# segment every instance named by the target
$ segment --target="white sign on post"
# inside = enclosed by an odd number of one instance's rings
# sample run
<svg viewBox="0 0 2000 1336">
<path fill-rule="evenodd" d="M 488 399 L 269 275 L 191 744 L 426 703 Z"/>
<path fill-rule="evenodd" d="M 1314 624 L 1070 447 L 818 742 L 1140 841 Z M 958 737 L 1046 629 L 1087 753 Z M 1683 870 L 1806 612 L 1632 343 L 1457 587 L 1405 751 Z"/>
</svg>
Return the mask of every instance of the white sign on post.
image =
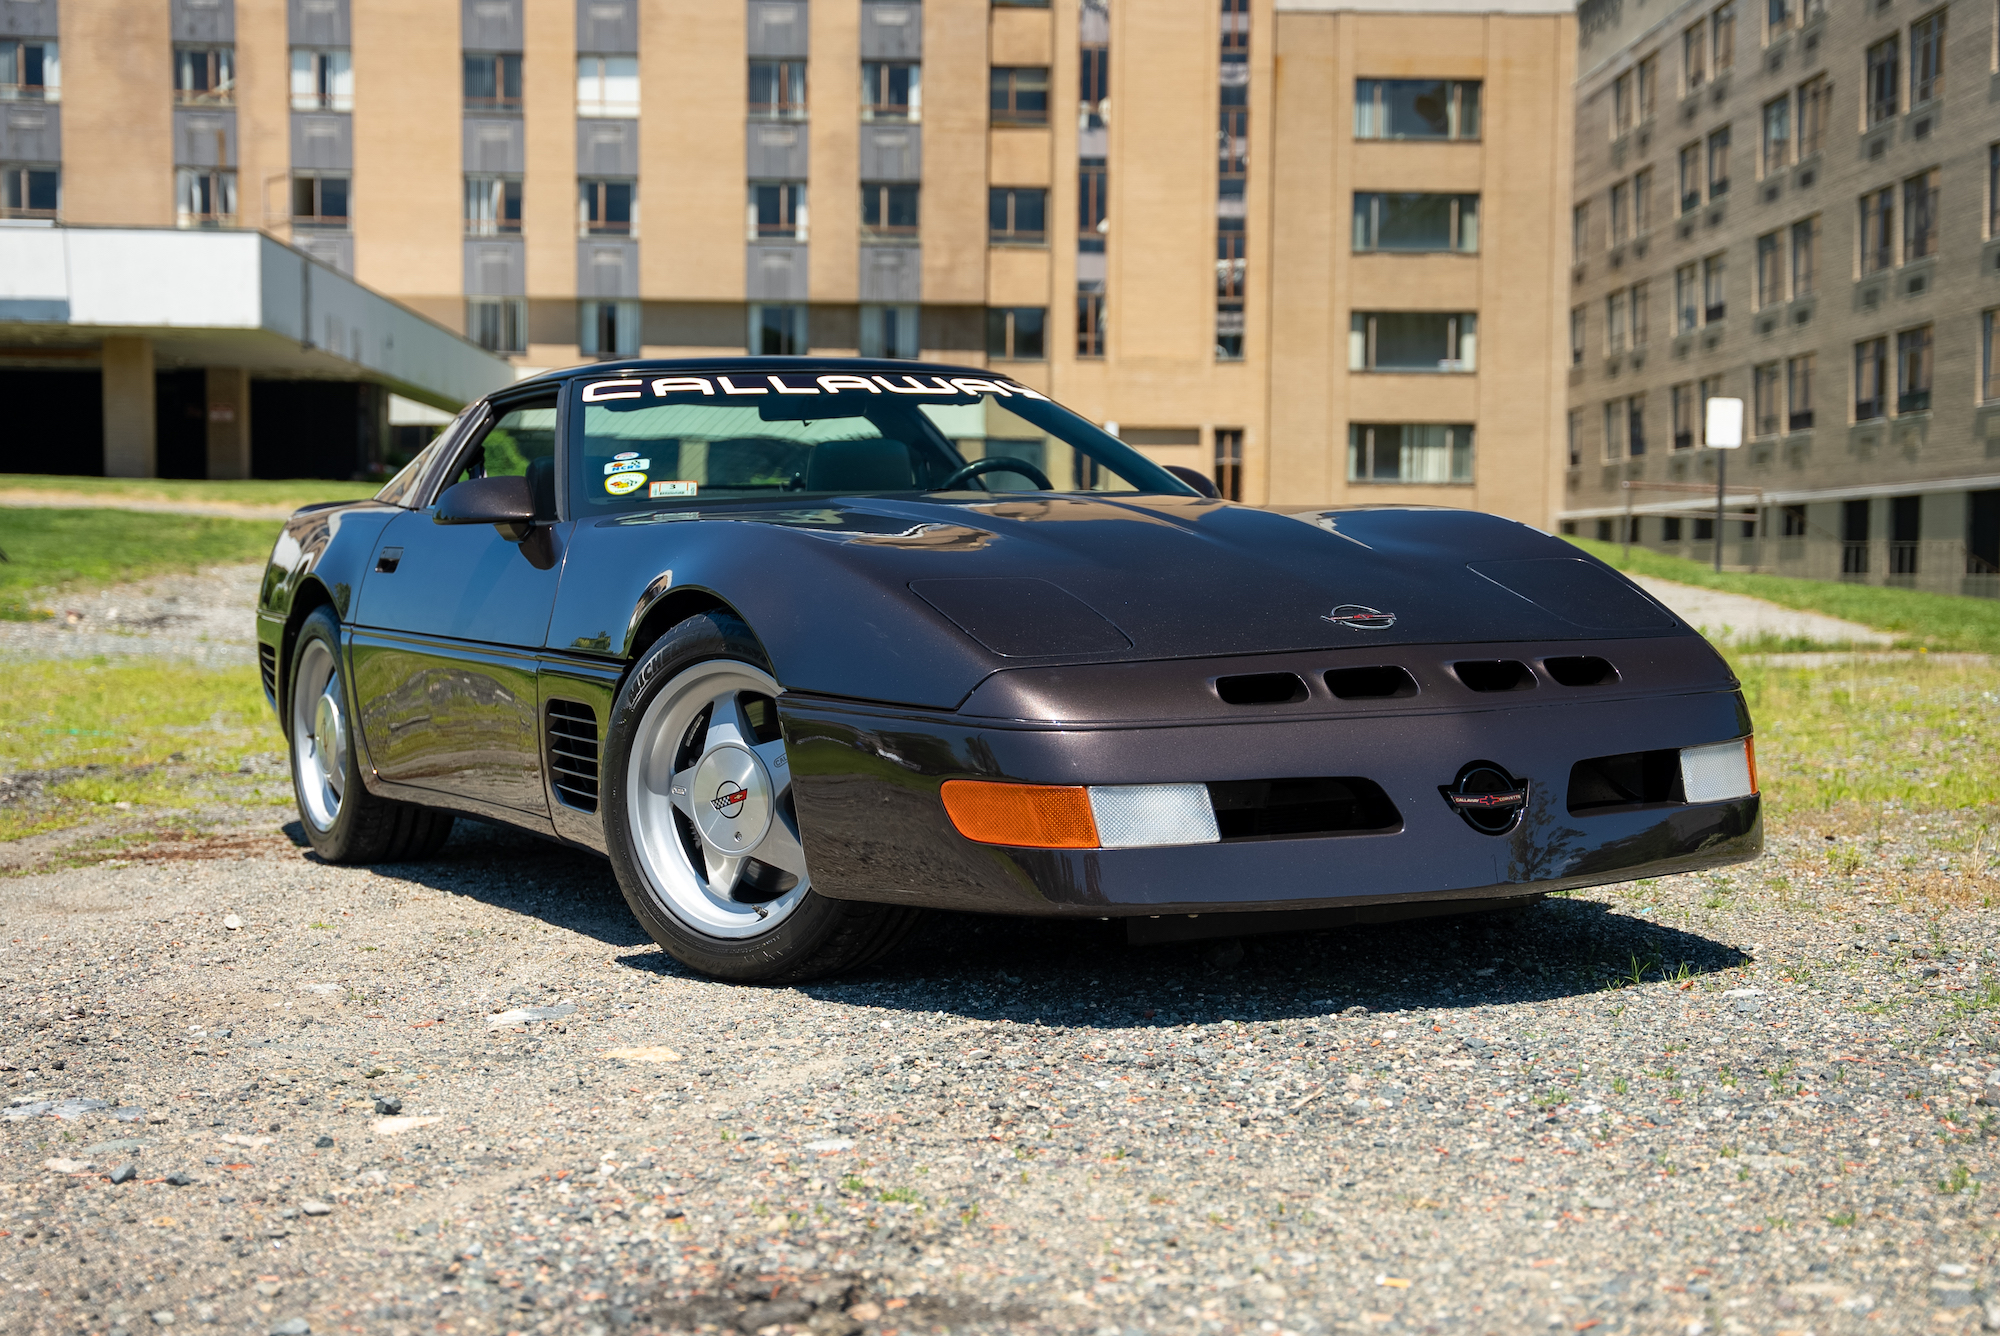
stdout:
<svg viewBox="0 0 2000 1336">
<path fill-rule="evenodd" d="M 1743 437 L 1744 403 L 1743 399 L 1716 397 L 1706 401 L 1705 444 L 1711 449 L 1732 449 L 1741 448 Z"/>
</svg>

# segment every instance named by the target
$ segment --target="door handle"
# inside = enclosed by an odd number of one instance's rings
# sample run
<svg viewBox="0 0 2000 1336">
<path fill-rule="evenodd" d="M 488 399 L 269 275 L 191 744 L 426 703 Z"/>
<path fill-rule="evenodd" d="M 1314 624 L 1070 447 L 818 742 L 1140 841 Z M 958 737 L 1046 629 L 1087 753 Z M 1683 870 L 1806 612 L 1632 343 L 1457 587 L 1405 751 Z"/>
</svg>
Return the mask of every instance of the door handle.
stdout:
<svg viewBox="0 0 2000 1336">
<path fill-rule="evenodd" d="M 386 547 L 380 550 L 375 568 L 377 572 L 386 574 L 396 572 L 404 550 L 400 547 Z"/>
</svg>

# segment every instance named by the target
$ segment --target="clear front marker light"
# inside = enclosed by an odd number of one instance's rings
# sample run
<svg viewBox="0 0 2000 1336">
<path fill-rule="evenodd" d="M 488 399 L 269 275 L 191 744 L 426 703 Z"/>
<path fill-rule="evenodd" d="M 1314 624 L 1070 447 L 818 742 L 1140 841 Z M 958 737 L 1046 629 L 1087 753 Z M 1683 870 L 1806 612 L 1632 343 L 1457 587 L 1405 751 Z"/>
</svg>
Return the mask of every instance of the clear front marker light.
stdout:
<svg viewBox="0 0 2000 1336">
<path fill-rule="evenodd" d="M 1101 847 L 1111 849 L 1219 843 L 1220 835 L 1213 804 L 1205 783 L 1180 783 L 1145 785 L 1092 786 L 1087 791 Z"/>
<path fill-rule="evenodd" d="M 1754 739 L 1748 737 L 1728 742 L 1680 750 L 1680 761 L 1685 799 L 1690 803 L 1714 802 L 1744 798 L 1758 793 L 1754 751 Z"/>
</svg>

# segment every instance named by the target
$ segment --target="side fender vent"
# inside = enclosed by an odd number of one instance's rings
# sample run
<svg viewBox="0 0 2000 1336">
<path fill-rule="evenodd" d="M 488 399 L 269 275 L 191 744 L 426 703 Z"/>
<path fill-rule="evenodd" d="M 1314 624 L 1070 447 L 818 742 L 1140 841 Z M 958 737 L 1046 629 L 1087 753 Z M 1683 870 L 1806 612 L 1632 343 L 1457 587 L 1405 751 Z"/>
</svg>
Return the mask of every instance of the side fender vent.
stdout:
<svg viewBox="0 0 2000 1336">
<path fill-rule="evenodd" d="M 569 806 L 587 812 L 596 812 L 599 799 L 599 743 L 596 717 L 591 707 L 572 701 L 552 699 L 547 704 L 549 753 L 553 785 L 559 797 Z"/>
<path fill-rule="evenodd" d="M 275 646 L 260 643 L 258 649 L 260 675 L 263 689 L 268 699 L 275 703 L 277 684 L 277 652 Z"/>
</svg>

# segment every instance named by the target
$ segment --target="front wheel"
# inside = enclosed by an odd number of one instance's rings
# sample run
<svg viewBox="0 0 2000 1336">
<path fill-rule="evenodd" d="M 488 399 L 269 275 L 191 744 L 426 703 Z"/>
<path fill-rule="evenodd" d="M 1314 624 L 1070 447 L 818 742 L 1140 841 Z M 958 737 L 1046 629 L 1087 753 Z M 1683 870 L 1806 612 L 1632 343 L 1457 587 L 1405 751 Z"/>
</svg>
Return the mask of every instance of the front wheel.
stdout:
<svg viewBox="0 0 2000 1336">
<path fill-rule="evenodd" d="M 618 880 L 635 915 L 662 949 L 701 973 L 732 981 L 799 982 L 868 964 L 891 950 L 917 921 L 915 909 L 830 899 L 813 893 L 793 800 L 788 762 L 775 702 L 780 690 L 749 627 L 732 615 L 712 611 L 679 622 L 648 650 L 630 674 L 612 710 L 604 766 L 606 842 Z"/>
<path fill-rule="evenodd" d="M 292 776 L 301 824 L 312 848 L 328 862 L 351 864 L 407 860 L 431 855 L 445 842 L 455 821 L 452 814 L 374 796 L 363 785 L 340 648 L 340 623 L 330 607 L 320 607 L 306 618 L 295 639 L 289 683 L 289 743 Z"/>
</svg>

